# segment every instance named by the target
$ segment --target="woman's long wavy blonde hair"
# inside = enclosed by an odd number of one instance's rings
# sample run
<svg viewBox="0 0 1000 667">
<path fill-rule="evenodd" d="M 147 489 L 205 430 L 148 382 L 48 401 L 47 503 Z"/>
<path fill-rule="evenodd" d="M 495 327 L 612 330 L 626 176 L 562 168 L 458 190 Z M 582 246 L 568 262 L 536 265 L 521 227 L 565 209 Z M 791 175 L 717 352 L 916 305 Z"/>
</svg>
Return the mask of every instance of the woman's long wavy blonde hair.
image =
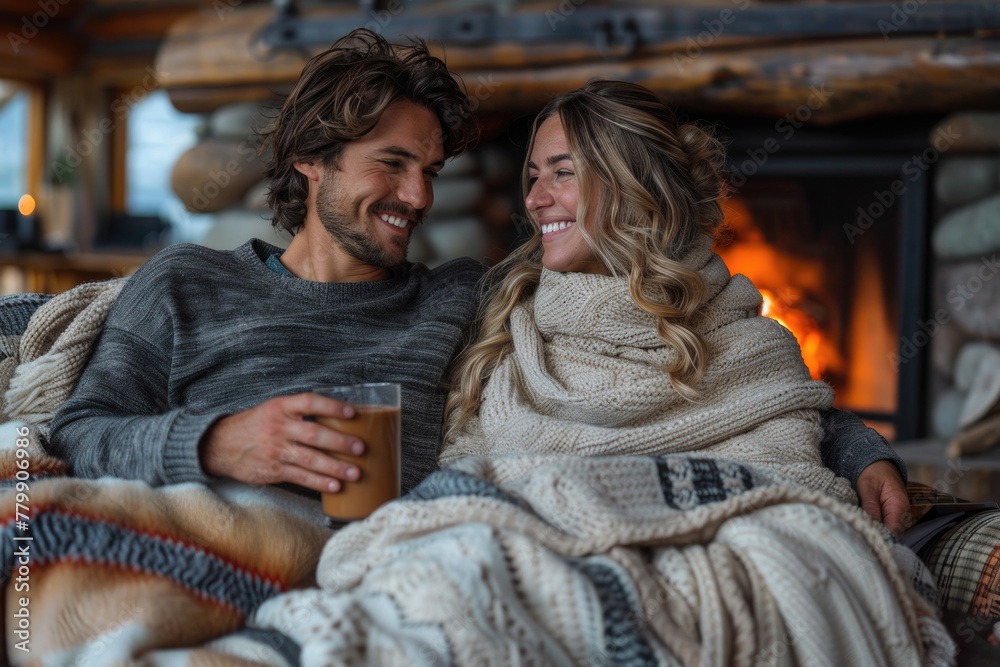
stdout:
<svg viewBox="0 0 1000 667">
<path fill-rule="evenodd" d="M 578 227 L 587 243 L 613 276 L 628 276 L 631 297 L 640 308 L 658 318 L 658 335 L 677 352 L 674 362 L 664 369 L 677 393 L 692 401 L 698 397 L 697 384 L 704 371 L 707 353 L 704 339 L 691 325 L 691 319 L 703 299 L 704 283 L 699 274 L 678 262 L 702 233 L 711 232 L 723 221 L 722 199 L 727 195 L 724 146 L 706 130 L 694 124 L 679 124 L 675 115 L 649 90 L 637 84 L 594 79 L 584 87 L 555 97 L 535 118 L 522 175 L 522 193 L 529 193 L 527 164 L 539 126 L 553 114 L 559 114 L 576 173 L 579 192 Z M 532 219 L 532 237 L 489 272 L 483 282 L 488 286 L 479 317 L 479 338 L 461 353 L 452 372 L 453 391 L 445 408 L 450 422 L 445 439 L 451 442 L 479 409 L 484 384 L 512 348 L 508 317 L 515 306 L 535 291 L 541 275 L 543 251 L 540 228 Z"/>
</svg>

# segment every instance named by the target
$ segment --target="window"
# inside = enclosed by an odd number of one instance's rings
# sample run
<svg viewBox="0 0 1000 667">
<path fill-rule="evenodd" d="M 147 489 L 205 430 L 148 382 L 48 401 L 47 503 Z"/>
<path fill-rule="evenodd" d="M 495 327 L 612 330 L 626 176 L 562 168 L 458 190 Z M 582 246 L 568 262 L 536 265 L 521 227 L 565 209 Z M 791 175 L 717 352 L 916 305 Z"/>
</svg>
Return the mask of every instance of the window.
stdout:
<svg viewBox="0 0 1000 667">
<path fill-rule="evenodd" d="M 198 142 L 197 129 L 202 120 L 200 116 L 177 111 L 172 105 L 165 90 L 154 90 L 133 106 L 128 118 L 125 166 L 125 213 L 136 216 L 158 216 L 171 227 L 170 236 L 172 241 L 197 241 L 214 219 L 212 215 L 189 213 L 173 192 L 170 183 L 172 170 L 177 158 Z"/>
<path fill-rule="evenodd" d="M 28 191 L 27 175 L 28 151 L 28 124 L 30 101 L 30 95 L 28 91 L 16 83 L 0 80 L 0 209 L 13 209 L 17 207 L 18 199 Z"/>
</svg>

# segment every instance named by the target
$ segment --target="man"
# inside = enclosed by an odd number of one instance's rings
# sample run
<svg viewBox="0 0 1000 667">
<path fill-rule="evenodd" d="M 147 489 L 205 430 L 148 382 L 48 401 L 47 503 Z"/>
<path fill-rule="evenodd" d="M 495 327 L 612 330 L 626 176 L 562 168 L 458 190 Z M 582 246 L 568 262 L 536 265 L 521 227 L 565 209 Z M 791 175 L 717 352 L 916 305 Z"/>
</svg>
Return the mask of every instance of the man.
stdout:
<svg viewBox="0 0 1000 667">
<path fill-rule="evenodd" d="M 83 478 L 105 475 L 142 479 L 154 485 L 225 478 L 252 485 L 290 484 L 314 491 L 335 491 L 358 476 L 357 469 L 335 458 L 337 453 L 361 453 L 364 443 L 302 417 L 309 415 L 350 417 L 351 408 L 309 391 L 314 384 L 395 381 L 402 383 L 403 489 L 405 493 L 435 468 L 447 389 L 445 371 L 475 315 L 480 264 L 462 259 L 432 270 L 405 264 L 407 240 L 433 204 L 432 181 L 447 159 L 462 152 L 478 135 L 465 95 L 443 64 L 420 44 L 396 50 L 375 33 L 357 31 L 308 63 L 267 138 L 273 151 L 270 173 L 275 224 L 296 233 L 286 252 L 255 240 L 227 253 L 184 244 L 171 246 L 146 263 L 124 286 L 77 388 L 53 421 L 52 446 Z"/>
<path fill-rule="evenodd" d="M 431 57 L 422 43 L 396 49 L 375 33 L 358 30 L 309 61 L 267 137 L 273 152 L 269 173 L 274 224 L 295 234 L 286 252 L 256 240 L 227 253 L 189 245 L 170 246 L 143 266 L 128 282 L 109 315 L 100 340 L 73 395 L 52 422 L 52 449 L 71 463 L 76 476 L 138 478 L 155 485 L 196 481 L 274 495 L 279 502 L 298 502 L 303 511 L 319 519 L 319 502 L 272 486 L 286 483 L 288 489 L 335 492 L 358 477 L 358 470 L 335 455 L 361 453 L 364 443 L 305 418 L 309 415 L 351 417 L 350 407 L 308 391 L 313 384 L 395 380 L 403 383 L 403 492 L 410 490 L 435 468 L 447 389 L 445 371 L 475 316 L 479 298 L 474 286 L 483 269 L 471 260 L 457 260 L 432 271 L 405 263 L 407 240 L 433 204 L 433 178 L 449 157 L 459 154 L 476 139 L 467 99 L 439 59 Z M 899 514 L 902 478 L 890 462 L 891 452 L 874 455 L 863 447 L 830 447 L 833 470 L 857 483 L 864 499 L 879 512 Z M 859 421 L 847 430 L 857 438 L 864 428 Z"/>
</svg>

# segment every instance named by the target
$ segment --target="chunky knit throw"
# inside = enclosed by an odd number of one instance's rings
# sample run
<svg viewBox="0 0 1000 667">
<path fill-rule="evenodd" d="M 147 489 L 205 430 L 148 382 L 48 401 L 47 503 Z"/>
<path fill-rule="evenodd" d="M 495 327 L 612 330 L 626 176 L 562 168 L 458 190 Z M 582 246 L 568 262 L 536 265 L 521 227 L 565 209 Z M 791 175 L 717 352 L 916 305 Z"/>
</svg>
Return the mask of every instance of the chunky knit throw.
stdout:
<svg viewBox="0 0 1000 667">
<path fill-rule="evenodd" d="M 945 665 L 954 648 L 924 597 L 934 591 L 926 571 L 861 512 L 818 491 L 784 483 L 784 475 L 810 483 L 810 465 L 758 466 L 699 454 L 594 456 L 514 452 L 500 457 L 452 456 L 452 467 L 432 474 L 410 494 L 340 532 L 326 547 L 316 575 L 321 588 L 273 594 L 308 584 L 324 531 L 274 507 L 232 502 L 194 483 L 153 490 L 140 482 L 61 479 L 35 437 L 49 410 L 35 398 L 61 389 L 63 373 L 54 372 L 34 390 L 14 394 L 21 418 L 32 419 L 30 457 L 33 617 L 58 620 L 36 625 L 34 656 L 59 665 L 116 657 L 191 665 L 315 665 L 828 664 Z M 66 299 L 66 317 L 38 318 L 41 356 L 67 348 L 76 368 L 113 295 L 95 292 Z M 6 483 L 0 582 L 12 584 L 18 535 L 13 484 L 18 458 L 9 447 L 0 458 Z M 598 427 L 616 423 L 618 411 L 606 405 Z M 250 614 L 252 626 L 214 641 L 211 637 L 237 627 Z M 677 431 L 697 443 L 697 424 Z M 480 433 L 461 440 L 465 447 L 485 439 Z M 816 427 L 805 415 L 792 423 Z"/>
<path fill-rule="evenodd" d="M 86 283 L 49 299 L 34 312 L 23 335 L 19 337 L 17 350 L 9 350 L 0 368 L 0 423 L 18 419 L 37 426 L 43 435 L 47 435 L 54 414 L 70 395 L 89 358 L 95 341 L 101 332 L 107 315 L 126 279 L 117 279 L 103 282 Z"/>
<path fill-rule="evenodd" d="M 861 511 L 817 491 L 782 483 L 737 461 L 681 456 L 578 457 L 521 454 L 495 458 L 465 457 L 431 476 L 405 498 L 386 505 L 368 519 L 342 529 L 325 546 L 317 572 L 320 590 L 293 591 L 266 601 L 249 624 L 301 647 L 302 665 L 740 665 L 951 665 L 954 646 L 922 593 L 933 594 L 934 584 L 910 551 L 884 538 L 883 530 Z"/>
<path fill-rule="evenodd" d="M 232 632 L 266 598 L 311 581 L 328 530 L 271 502 L 278 496 L 256 497 L 234 489 L 188 484 L 152 488 L 142 482 L 112 479 L 88 480 L 65 477 L 68 466 L 45 448 L 50 419 L 74 389 L 124 279 L 82 285 L 55 296 L 33 295 L 6 302 L 0 318 L 0 422 L 0 478 L 0 588 L 20 606 L 9 608 L 6 653 L 12 664 L 84 665 L 115 659 L 126 662 L 161 650 L 168 653 Z M 198 649 L 196 664 L 235 665 L 247 663 L 208 649 Z M 17 635 L 16 611 L 29 612 L 30 630 Z"/>
<path fill-rule="evenodd" d="M 520 452 L 592 456 L 616 454 L 666 454 L 696 452 L 700 455 L 737 459 L 853 504 L 857 502 L 849 483 L 823 466 L 819 450 L 822 434 L 818 410 L 831 407 L 834 393 L 825 383 L 811 380 L 794 336 L 775 321 L 758 315 L 762 296 L 742 274 L 731 277 L 723 261 L 712 252 L 712 240 L 705 235 L 683 262 L 701 274 L 708 289 L 694 325 L 706 339 L 710 351 L 706 373 L 698 386 L 703 395 L 696 403 L 686 400 L 673 389 L 663 368 L 676 352 L 657 335 L 655 318 L 636 306 L 629 294 L 627 280 L 607 276 L 543 271 L 536 293 L 512 311 L 510 322 L 514 350 L 501 363 L 485 386 L 479 416 L 454 443 L 446 444 L 439 458 L 443 463 L 464 455 L 494 456 Z"/>
</svg>

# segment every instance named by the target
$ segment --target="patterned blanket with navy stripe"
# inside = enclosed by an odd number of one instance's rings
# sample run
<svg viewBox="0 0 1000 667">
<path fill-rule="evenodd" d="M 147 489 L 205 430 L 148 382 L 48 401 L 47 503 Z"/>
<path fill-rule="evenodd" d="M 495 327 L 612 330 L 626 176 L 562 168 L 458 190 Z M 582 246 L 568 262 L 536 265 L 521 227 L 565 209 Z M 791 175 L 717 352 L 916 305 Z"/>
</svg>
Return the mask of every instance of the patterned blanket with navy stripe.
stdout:
<svg viewBox="0 0 1000 667">
<path fill-rule="evenodd" d="M 39 448 L 38 430 L 19 421 L 0 426 L 0 508 L 0 582 L 8 593 L 5 612 L 7 655 L 12 664 L 78 665 L 105 664 L 112 658 L 154 660 L 180 647 L 193 647 L 235 631 L 265 600 L 311 580 L 328 530 L 269 505 L 233 503 L 202 485 L 187 484 L 153 488 L 142 482 L 115 479 L 87 480 L 64 476 L 65 466 Z M 237 665 L 246 661 L 206 649 L 192 649 L 191 658 L 202 664 Z M 297 661 L 298 647 L 290 644 L 270 650 L 279 665 Z M 258 631 L 255 641 L 272 636 Z"/>
<path fill-rule="evenodd" d="M 925 569 L 860 510 L 733 460 L 677 456 L 614 456 L 596 457 L 517 455 L 493 458 L 464 457 L 431 476 L 406 497 L 341 530 L 325 546 L 317 574 L 319 588 L 287 592 L 263 603 L 249 623 L 259 637 L 234 636 L 216 644 L 248 659 L 281 646 L 297 646 L 302 665 L 706 665 L 809 664 L 952 665 L 954 646 L 922 591 L 935 591 Z M 910 584 L 914 568 L 926 587 Z"/>
</svg>

